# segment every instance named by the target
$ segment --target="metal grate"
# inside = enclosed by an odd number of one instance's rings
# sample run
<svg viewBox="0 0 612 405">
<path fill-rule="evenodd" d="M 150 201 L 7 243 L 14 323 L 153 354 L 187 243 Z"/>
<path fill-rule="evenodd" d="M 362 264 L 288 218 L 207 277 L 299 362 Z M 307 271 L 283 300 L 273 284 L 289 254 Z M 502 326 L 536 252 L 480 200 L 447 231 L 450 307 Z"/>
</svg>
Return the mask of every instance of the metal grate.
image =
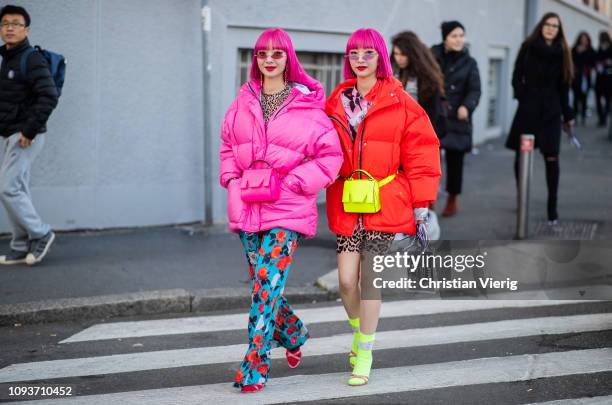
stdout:
<svg viewBox="0 0 612 405">
<path fill-rule="evenodd" d="M 541 221 L 536 225 L 534 233 L 531 239 L 545 239 L 568 240 L 594 240 L 597 228 L 597 223 L 592 222 L 570 221 L 565 221 L 556 225 L 550 225 L 545 221 Z"/>
</svg>

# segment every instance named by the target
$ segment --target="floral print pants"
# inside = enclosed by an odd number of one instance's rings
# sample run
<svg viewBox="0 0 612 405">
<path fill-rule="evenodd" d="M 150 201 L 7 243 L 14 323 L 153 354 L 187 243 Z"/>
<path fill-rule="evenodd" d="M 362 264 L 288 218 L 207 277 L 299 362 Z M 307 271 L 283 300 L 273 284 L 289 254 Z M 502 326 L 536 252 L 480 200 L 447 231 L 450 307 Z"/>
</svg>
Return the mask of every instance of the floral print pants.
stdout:
<svg viewBox="0 0 612 405">
<path fill-rule="evenodd" d="M 278 228 L 258 233 L 240 232 L 240 239 L 246 252 L 252 283 L 252 300 L 248 322 L 249 345 L 234 381 L 234 387 L 267 382 L 270 367 L 270 349 L 281 346 L 291 350 L 303 345 L 309 337 L 308 330 L 295 314 L 283 295 L 286 280 L 300 235 L 296 232 Z"/>
</svg>

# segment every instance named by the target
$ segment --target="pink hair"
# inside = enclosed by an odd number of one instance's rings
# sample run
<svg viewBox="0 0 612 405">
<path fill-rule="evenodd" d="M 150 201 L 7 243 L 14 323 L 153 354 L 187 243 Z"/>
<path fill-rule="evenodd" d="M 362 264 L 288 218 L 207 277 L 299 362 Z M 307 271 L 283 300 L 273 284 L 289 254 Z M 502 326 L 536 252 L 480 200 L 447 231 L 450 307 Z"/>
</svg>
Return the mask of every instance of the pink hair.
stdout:
<svg viewBox="0 0 612 405">
<path fill-rule="evenodd" d="M 361 48 L 373 48 L 378 54 L 378 64 L 376 72 L 377 78 L 385 78 L 393 75 L 393 71 L 385 42 L 381 34 L 373 28 L 362 28 L 355 31 L 349 38 L 346 47 L 346 54 L 348 55 L 349 51 Z M 344 65 L 344 78 L 349 79 L 357 77 L 351 68 L 348 56 L 345 56 Z"/>
<path fill-rule="evenodd" d="M 260 80 L 262 76 L 258 66 L 256 54 L 259 50 L 278 49 L 285 51 L 287 55 L 286 72 L 286 79 L 290 82 L 295 82 L 306 85 L 312 80 L 304 71 L 300 64 L 295 52 L 291 39 L 287 32 L 279 28 L 272 28 L 264 31 L 259 37 L 255 45 L 250 72 L 250 78 L 254 80 Z"/>
</svg>

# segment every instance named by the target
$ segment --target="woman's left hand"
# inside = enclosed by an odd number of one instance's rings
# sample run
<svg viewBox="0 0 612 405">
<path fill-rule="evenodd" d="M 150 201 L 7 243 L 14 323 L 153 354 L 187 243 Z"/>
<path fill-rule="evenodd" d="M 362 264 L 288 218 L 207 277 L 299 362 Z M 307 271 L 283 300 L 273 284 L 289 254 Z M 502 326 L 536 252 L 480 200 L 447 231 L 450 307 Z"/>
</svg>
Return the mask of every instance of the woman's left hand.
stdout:
<svg viewBox="0 0 612 405">
<path fill-rule="evenodd" d="M 468 121 L 469 111 L 465 106 L 462 105 L 458 108 L 457 113 L 457 118 L 462 121 Z"/>
</svg>

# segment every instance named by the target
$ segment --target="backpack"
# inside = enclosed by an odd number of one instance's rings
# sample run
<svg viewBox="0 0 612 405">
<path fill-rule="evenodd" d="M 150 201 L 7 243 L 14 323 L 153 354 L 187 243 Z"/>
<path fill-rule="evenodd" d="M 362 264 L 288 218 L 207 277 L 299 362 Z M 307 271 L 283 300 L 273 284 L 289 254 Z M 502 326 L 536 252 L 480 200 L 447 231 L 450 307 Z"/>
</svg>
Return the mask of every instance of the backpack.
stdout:
<svg viewBox="0 0 612 405">
<path fill-rule="evenodd" d="M 27 69 L 27 62 L 28 58 L 33 52 L 38 51 L 44 58 L 47 62 L 59 96 L 61 96 L 62 88 L 64 84 L 66 65 L 67 62 L 64 56 L 47 50 L 43 50 L 40 46 L 35 46 L 27 49 L 22 55 L 20 67 L 22 76 L 25 78 Z"/>
</svg>

